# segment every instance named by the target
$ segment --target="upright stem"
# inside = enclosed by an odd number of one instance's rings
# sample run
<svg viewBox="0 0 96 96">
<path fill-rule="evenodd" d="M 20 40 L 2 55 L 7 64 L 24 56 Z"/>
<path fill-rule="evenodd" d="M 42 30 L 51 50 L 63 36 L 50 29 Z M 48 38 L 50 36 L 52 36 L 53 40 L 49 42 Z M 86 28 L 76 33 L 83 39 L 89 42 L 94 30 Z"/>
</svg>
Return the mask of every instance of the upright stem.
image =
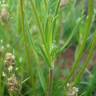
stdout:
<svg viewBox="0 0 96 96">
<path fill-rule="evenodd" d="M 24 41 L 24 46 L 26 53 L 27 62 L 29 65 L 28 64 L 29 73 L 33 72 L 32 71 L 31 65 L 31 61 L 30 48 L 28 39 L 28 35 L 26 31 L 25 30 L 25 22 L 24 17 L 25 19 L 24 8 L 24 1 L 22 0 L 20 0 L 20 16 L 21 16 L 20 20 L 21 18 L 20 22 L 21 26 L 21 30 L 20 31 L 22 32 L 22 36 L 24 40 L 23 43 Z"/>
<path fill-rule="evenodd" d="M 49 68 L 49 72 L 48 83 L 48 91 L 47 96 L 52 96 L 53 86 L 54 73 L 54 68 Z"/>
<path fill-rule="evenodd" d="M 80 46 L 79 44 L 80 48 L 78 52 L 78 54 L 74 63 L 74 64 L 73 68 L 72 68 L 70 73 L 66 80 L 66 83 L 70 81 L 68 80 L 71 80 L 73 75 L 74 75 L 77 68 L 79 68 L 80 64 L 80 61 L 82 57 L 84 50 L 84 49 L 86 45 L 87 40 L 90 34 L 90 31 L 93 18 L 93 12 L 94 6 L 93 8 L 94 3 L 93 5 L 93 0 L 88 0 L 88 4 L 89 2 L 88 7 L 89 7 L 88 12 L 88 20 L 87 18 L 85 29 L 84 28 L 85 33 L 83 37 L 82 44 L 80 42 Z"/>
</svg>

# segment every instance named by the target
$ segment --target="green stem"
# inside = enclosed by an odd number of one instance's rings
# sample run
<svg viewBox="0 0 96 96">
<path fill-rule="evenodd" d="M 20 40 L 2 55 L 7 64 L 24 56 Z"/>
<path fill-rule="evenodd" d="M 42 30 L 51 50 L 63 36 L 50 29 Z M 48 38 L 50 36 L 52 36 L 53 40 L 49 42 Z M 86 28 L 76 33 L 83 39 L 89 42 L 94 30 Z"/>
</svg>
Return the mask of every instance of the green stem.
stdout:
<svg viewBox="0 0 96 96">
<path fill-rule="evenodd" d="M 20 22 L 19 20 L 20 25 L 21 29 L 20 27 L 21 30 L 19 30 L 23 33 L 22 34 L 24 45 L 26 57 L 27 59 L 26 58 L 27 62 L 27 63 L 26 67 L 28 68 L 29 75 L 32 76 L 33 76 L 32 71 L 31 57 L 31 53 L 30 55 L 31 49 L 29 45 L 29 40 L 27 32 L 25 30 L 25 22 L 24 18 L 25 20 L 24 7 L 24 0 L 20 0 L 20 20 L 19 18 Z M 30 78 L 29 82 L 32 86 L 33 82 L 33 78 Z"/>
<path fill-rule="evenodd" d="M 89 0 L 89 4 L 88 17 L 86 24 L 85 31 L 84 40 L 83 38 L 82 44 L 79 45 L 81 45 L 80 48 L 79 52 L 73 67 L 70 74 L 66 80 L 66 83 L 69 82 L 69 81 L 75 72 L 78 67 L 79 67 L 80 61 L 82 57 L 84 49 L 86 45 L 87 40 L 89 35 L 91 26 L 93 14 L 93 8 L 94 10 L 93 5 L 93 0 Z"/>
<path fill-rule="evenodd" d="M 44 0 L 44 4 L 45 4 L 46 11 L 48 11 L 48 0 Z"/>
<path fill-rule="evenodd" d="M 24 44 L 25 47 L 28 60 L 28 64 L 31 64 L 29 63 L 30 59 L 29 61 L 29 54 L 28 56 L 29 51 L 28 48 L 28 44 L 27 46 L 28 42 L 26 36 L 27 35 L 25 31 L 24 24 L 25 24 L 24 19 L 24 1 L 22 0 L 20 0 L 20 13 L 21 19 L 20 17 L 21 21 L 20 23 L 21 25 L 21 30 L 23 34 Z"/>
<path fill-rule="evenodd" d="M 53 41 L 55 38 L 55 33 L 56 21 L 58 19 L 55 19 L 53 23 L 53 30 L 52 28 L 53 36 L 52 34 L 53 37 Z M 58 2 L 55 13 L 54 17 L 56 18 L 57 15 L 60 7 L 60 4 L 61 0 L 58 0 Z"/>
<path fill-rule="evenodd" d="M 38 12 L 34 3 L 33 0 L 30 0 L 32 7 L 33 10 L 31 11 L 33 11 L 38 25 L 40 32 L 41 37 L 43 42 L 45 41 L 43 31 L 42 25 L 40 21 L 40 19 L 38 13 Z"/>
<path fill-rule="evenodd" d="M 84 72 L 85 72 L 86 67 L 88 66 L 89 62 L 92 58 L 94 53 L 94 50 L 96 42 L 96 31 L 94 34 L 93 42 L 92 40 L 90 51 L 89 49 L 89 54 L 87 58 L 87 61 L 86 59 L 82 69 L 80 71 L 78 75 L 77 74 L 77 79 L 76 77 L 74 82 L 75 84 L 79 83 L 82 77 Z"/>
<path fill-rule="evenodd" d="M 53 86 L 53 80 L 54 76 L 53 72 L 54 74 L 54 69 L 49 68 L 49 74 L 48 87 L 48 91 L 47 96 L 52 96 Z"/>
<path fill-rule="evenodd" d="M 77 29 L 80 25 L 82 20 L 82 16 L 79 21 L 78 21 L 76 25 L 72 31 L 71 35 L 69 37 L 65 43 L 62 47 L 57 53 L 58 54 L 62 53 L 67 46 L 68 46 L 72 39 L 74 35 L 78 32 Z"/>
</svg>

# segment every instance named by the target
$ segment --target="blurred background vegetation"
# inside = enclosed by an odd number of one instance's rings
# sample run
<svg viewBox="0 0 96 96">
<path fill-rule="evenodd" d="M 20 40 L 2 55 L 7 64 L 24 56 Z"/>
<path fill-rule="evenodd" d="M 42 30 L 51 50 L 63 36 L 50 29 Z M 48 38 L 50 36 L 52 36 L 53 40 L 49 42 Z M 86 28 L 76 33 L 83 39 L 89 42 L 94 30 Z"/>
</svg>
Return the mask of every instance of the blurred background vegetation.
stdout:
<svg viewBox="0 0 96 96">
<path fill-rule="evenodd" d="M 0 0 L 0 92 L 1 96 L 95 96 L 96 94 L 95 89 L 96 91 L 96 70 L 95 72 L 96 54 L 95 52 L 96 48 L 96 10 L 96 0 Z M 8 52 L 12 55 L 11 60 L 14 54 L 15 58 L 14 60 L 15 66 L 12 70 L 12 72 L 7 68 L 5 63 L 6 59 L 6 53 L 8 56 Z M 14 85 L 14 79 L 12 79 L 11 86 L 8 85 L 8 80 L 15 74 L 16 76 Z M 14 90 L 17 85 L 16 81 L 19 81 L 19 90 Z M 10 86 L 14 89 L 10 93 Z"/>
</svg>

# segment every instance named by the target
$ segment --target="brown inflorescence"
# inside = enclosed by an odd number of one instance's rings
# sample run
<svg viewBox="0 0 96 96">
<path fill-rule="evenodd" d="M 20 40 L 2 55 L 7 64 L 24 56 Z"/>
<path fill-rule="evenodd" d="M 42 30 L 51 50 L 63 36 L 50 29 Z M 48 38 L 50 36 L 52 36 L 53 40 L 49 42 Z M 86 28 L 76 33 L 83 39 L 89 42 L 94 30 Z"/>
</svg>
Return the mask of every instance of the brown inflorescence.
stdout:
<svg viewBox="0 0 96 96">
<path fill-rule="evenodd" d="M 15 56 L 11 53 L 6 53 L 5 58 L 5 74 L 3 71 L 4 74 L 2 75 L 6 76 L 7 85 L 9 94 L 15 94 L 19 92 L 20 92 L 21 87 L 20 86 L 20 80 L 17 79 L 16 72 L 15 73 L 16 69 L 15 60 Z"/>
<path fill-rule="evenodd" d="M 72 85 L 68 83 L 67 86 L 67 90 L 68 88 L 67 92 L 67 96 L 78 96 L 78 91 L 79 91 L 77 87 L 73 86 Z"/>
<path fill-rule="evenodd" d="M 2 6 L 0 14 L 0 21 L 3 23 L 7 23 L 9 19 L 9 15 L 8 6 L 5 2 L 3 5 L 2 3 Z"/>
<path fill-rule="evenodd" d="M 14 55 L 10 53 L 6 53 L 5 60 L 5 65 L 9 71 L 12 71 L 13 67 L 14 69 L 15 63 L 15 56 Z"/>
<path fill-rule="evenodd" d="M 15 75 L 14 75 L 9 78 L 8 79 L 8 91 L 12 93 L 17 92 L 18 92 L 19 84 L 19 83 Z"/>
</svg>

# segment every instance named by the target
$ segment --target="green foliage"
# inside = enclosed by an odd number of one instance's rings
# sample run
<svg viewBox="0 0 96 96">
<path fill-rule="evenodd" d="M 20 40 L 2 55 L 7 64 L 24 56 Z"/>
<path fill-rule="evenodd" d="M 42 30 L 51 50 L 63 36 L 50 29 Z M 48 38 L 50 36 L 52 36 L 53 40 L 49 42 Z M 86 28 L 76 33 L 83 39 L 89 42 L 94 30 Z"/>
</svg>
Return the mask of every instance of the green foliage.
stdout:
<svg viewBox="0 0 96 96">
<path fill-rule="evenodd" d="M 21 81 L 22 90 L 20 90 L 21 95 L 18 92 L 18 96 L 70 96 L 67 94 L 71 94 L 73 96 L 70 91 L 75 92 L 74 96 L 77 96 L 77 94 L 80 93 L 80 96 L 84 93 L 84 96 L 93 96 L 92 93 L 95 89 L 95 83 L 96 83 L 95 79 L 96 72 L 93 72 L 92 75 L 93 76 L 89 81 L 87 77 L 88 84 L 86 90 L 81 91 L 77 92 L 76 86 L 79 89 L 83 89 L 80 87 L 83 80 L 86 84 L 86 82 L 84 78 L 87 76 L 84 75 L 88 66 L 94 55 L 95 46 L 96 38 L 96 32 L 93 31 L 96 30 L 95 25 L 96 14 L 94 6 L 94 0 L 88 0 L 88 16 L 85 16 L 84 11 L 85 6 L 83 0 L 76 2 L 76 0 L 69 0 L 68 4 L 67 4 L 62 7 L 61 4 L 61 0 L 6 0 L 6 2 L 3 2 L 3 0 L 0 0 L 1 1 L 0 8 L 0 92 L 1 96 L 9 96 L 10 94 L 7 89 L 8 85 L 7 87 L 4 77 L 3 78 L 2 74 L 4 70 L 4 62 L 5 54 L 8 52 L 13 53 L 16 57 L 16 66 L 18 69 L 16 73 L 18 74 L 18 79 L 22 80 Z M 74 46 L 75 53 L 74 54 L 74 61 L 72 65 L 72 69 L 68 70 L 68 74 L 65 67 L 63 70 L 69 75 L 67 76 L 61 76 L 62 72 L 60 67 L 62 63 L 57 61 L 62 61 L 62 60 L 58 58 L 67 51 L 66 50 L 71 46 L 72 47 Z M 84 54 L 87 49 L 87 56 L 84 62 L 81 62 Z M 65 59 L 62 64 L 66 63 Z M 2 11 L 4 7 L 6 11 Z M 5 5 L 7 6 L 8 3 L 8 7 L 5 8 Z M 3 12 L 7 11 L 6 12 L 8 13 L 1 13 Z M 4 14 L 6 15 L 1 15 Z"/>
</svg>

